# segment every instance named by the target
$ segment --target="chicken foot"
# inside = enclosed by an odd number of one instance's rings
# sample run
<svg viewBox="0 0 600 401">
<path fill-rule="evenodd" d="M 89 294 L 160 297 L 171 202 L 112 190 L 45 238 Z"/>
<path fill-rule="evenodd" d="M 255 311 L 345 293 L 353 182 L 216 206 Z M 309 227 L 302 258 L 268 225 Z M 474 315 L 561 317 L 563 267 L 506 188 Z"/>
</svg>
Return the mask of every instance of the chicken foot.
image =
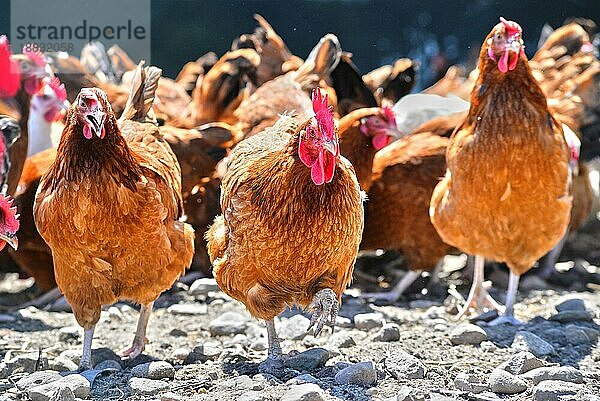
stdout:
<svg viewBox="0 0 600 401">
<path fill-rule="evenodd" d="M 367 293 L 361 294 L 361 298 L 365 298 L 384 301 L 393 302 L 397 301 L 411 284 L 421 276 L 423 270 L 414 270 L 416 271 L 409 270 L 402 278 L 393 288 L 392 290 L 386 292 L 372 293 Z"/>
<path fill-rule="evenodd" d="M 280 343 L 280 340 L 277 335 L 275 328 L 274 320 L 272 319 L 266 321 L 267 334 L 268 340 L 268 353 L 267 360 L 263 362 L 259 365 L 259 370 L 264 373 L 275 374 L 283 368 L 283 354 Z"/>
<path fill-rule="evenodd" d="M 95 326 L 93 326 L 89 329 L 84 329 L 84 333 L 83 348 L 82 357 L 81 357 L 78 370 L 81 372 L 87 370 L 92 369 L 91 353 L 91 349 L 94 332 Z"/>
<path fill-rule="evenodd" d="M 121 356 L 128 357 L 132 359 L 140 355 L 144 350 L 147 342 L 146 333 L 148 323 L 152 310 L 153 306 L 153 302 L 141 306 L 137 327 L 135 335 L 132 346 L 128 348 L 121 351 Z"/>
<path fill-rule="evenodd" d="M 475 256 L 474 273 L 472 285 L 466 302 L 463 308 L 459 312 L 456 318 L 459 319 L 465 315 L 471 307 L 475 308 L 482 313 L 484 307 L 493 310 L 502 310 L 502 307 L 490 296 L 484 283 L 484 275 L 485 259 L 481 256 Z"/>
<path fill-rule="evenodd" d="M 336 295 L 333 290 L 326 288 L 319 291 L 315 294 L 311 303 L 307 308 L 313 310 L 313 314 L 307 331 L 311 329 L 314 326 L 315 327 L 313 332 L 315 337 L 319 335 L 324 325 L 328 325 L 333 328 L 336 320 L 339 308 L 339 303 Z"/>
<path fill-rule="evenodd" d="M 515 274 L 511 271 L 510 273 L 506 299 L 505 313 L 502 315 L 488 323 L 491 326 L 495 326 L 503 324 L 520 325 L 521 323 L 514 315 L 514 306 L 516 299 L 516 295 L 518 288 L 520 277 L 520 275 Z"/>
</svg>

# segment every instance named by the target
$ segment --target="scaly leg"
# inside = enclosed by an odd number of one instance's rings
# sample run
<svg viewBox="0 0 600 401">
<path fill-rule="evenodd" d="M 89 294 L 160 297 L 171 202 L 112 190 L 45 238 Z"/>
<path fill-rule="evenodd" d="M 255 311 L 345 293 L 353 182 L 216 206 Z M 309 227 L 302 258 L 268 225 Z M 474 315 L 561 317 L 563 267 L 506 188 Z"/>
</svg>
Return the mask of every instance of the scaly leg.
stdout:
<svg viewBox="0 0 600 401">
<path fill-rule="evenodd" d="M 545 255 L 540 259 L 539 264 L 539 276 L 545 279 L 549 278 L 555 271 L 555 265 L 561 253 L 566 241 L 568 234 L 566 233 L 556 245 Z"/>
<path fill-rule="evenodd" d="M 93 327 L 84 331 L 83 350 L 82 355 L 79 366 L 79 371 L 83 371 L 87 370 L 92 369 L 91 354 L 91 349 L 93 337 L 95 326 L 91 326 Z"/>
<path fill-rule="evenodd" d="M 485 259 L 481 256 L 475 256 L 474 273 L 472 285 L 466 302 L 463 308 L 456 317 L 461 318 L 471 307 L 475 307 L 479 312 L 484 307 L 495 310 L 501 310 L 502 307 L 490 296 L 484 285 L 484 275 Z"/>
<path fill-rule="evenodd" d="M 266 322 L 267 333 L 268 339 L 268 356 L 266 361 L 262 362 L 259 366 L 259 370 L 264 373 L 268 373 L 273 374 L 279 371 L 283 368 L 283 355 L 282 350 L 280 344 L 280 340 L 277 335 L 275 328 L 274 320 L 272 319 L 267 321 Z"/>
<path fill-rule="evenodd" d="M 333 290 L 327 288 L 319 291 L 315 294 L 311 303 L 308 308 L 313 310 L 313 314 L 308 329 L 309 330 L 315 325 L 314 336 L 318 336 L 325 324 L 329 325 L 330 327 L 334 327 L 339 308 L 337 297 Z"/>
<path fill-rule="evenodd" d="M 121 351 L 121 355 L 124 357 L 134 358 L 140 355 L 144 350 L 147 342 L 146 333 L 148 323 L 152 310 L 153 306 L 153 302 L 148 303 L 150 304 L 142 305 L 141 307 L 135 336 L 133 342 L 132 346 L 128 348 Z"/>
<path fill-rule="evenodd" d="M 397 301 L 401 296 L 410 286 L 413 282 L 421 276 L 422 270 L 414 270 L 416 271 L 409 270 L 395 286 L 392 290 L 384 292 L 374 293 L 367 293 L 361 294 L 361 298 L 365 298 L 377 300 L 382 300 L 386 301 L 393 302 Z"/>
<path fill-rule="evenodd" d="M 503 315 L 495 319 L 488 324 L 494 326 L 504 324 L 519 325 L 522 323 L 514 317 L 514 306 L 519 283 L 520 275 L 516 275 L 511 271 L 510 273 L 506 299 L 505 311 Z"/>
</svg>

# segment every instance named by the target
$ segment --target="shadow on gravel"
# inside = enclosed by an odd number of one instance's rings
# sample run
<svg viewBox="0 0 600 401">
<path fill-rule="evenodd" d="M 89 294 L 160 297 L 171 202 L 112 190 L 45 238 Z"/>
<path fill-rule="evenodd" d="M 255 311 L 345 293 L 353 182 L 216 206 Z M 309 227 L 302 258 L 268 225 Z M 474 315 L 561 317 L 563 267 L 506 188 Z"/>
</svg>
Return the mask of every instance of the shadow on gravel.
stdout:
<svg viewBox="0 0 600 401">
<path fill-rule="evenodd" d="M 52 330 L 58 329 L 63 326 L 52 326 L 47 324 L 40 320 L 33 318 L 25 320 L 20 319 L 15 321 L 5 322 L 0 322 L 0 329 L 6 329 L 18 332 L 36 332 Z"/>
<path fill-rule="evenodd" d="M 569 365 L 579 369 L 579 362 L 592 352 L 592 348 L 596 345 L 598 341 L 597 332 L 600 331 L 600 326 L 592 321 L 574 321 L 566 323 L 549 320 L 539 316 L 520 326 L 503 325 L 494 327 L 488 326 L 481 327 L 486 331 L 489 341 L 491 341 L 500 348 L 506 348 L 510 347 L 514 340 L 517 333 L 521 331 L 531 332 L 552 346 L 553 350 L 548 356 L 548 360 L 563 365 Z M 543 345 L 533 345 L 533 347 L 542 349 Z"/>
</svg>

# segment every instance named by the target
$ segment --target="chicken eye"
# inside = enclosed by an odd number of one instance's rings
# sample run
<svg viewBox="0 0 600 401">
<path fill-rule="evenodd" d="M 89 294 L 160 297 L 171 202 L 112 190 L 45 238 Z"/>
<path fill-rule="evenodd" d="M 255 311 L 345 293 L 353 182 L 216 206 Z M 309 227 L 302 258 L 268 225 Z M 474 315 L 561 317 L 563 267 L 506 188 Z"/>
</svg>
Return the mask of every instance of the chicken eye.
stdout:
<svg viewBox="0 0 600 401">
<path fill-rule="evenodd" d="M 498 40 L 502 39 L 502 37 L 501 32 L 500 34 L 499 32 L 495 34 L 495 39 Z"/>
<path fill-rule="evenodd" d="M 45 94 L 41 96 L 41 99 L 43 100 L 47 100 L 51 97 L 49 95 Z"/>
</svg>

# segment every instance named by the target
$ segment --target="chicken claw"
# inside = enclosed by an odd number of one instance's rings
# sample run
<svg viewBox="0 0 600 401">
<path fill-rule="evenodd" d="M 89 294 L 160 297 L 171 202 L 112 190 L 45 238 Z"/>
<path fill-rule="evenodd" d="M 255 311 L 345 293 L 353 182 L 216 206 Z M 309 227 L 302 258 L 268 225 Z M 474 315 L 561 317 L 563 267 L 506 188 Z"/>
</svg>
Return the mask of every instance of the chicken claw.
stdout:
<svg viewBox="0 0 600 401">
<path fill-rule="evenodd" d="M 334 327 L 339 308 L 339 303 L 336 295 L 331 289 L 327 288 L 321 290 L 316 293 L 311 304 L 307 307 L 314 310 L 307 332 L 315 325 L 314 334 L 315 337 L 319 335 L 324 325 L 329 325 L 330 327 Z"/>
<path fill-rule="evenodd" d="M 121 356 L 128 357 L 132 359 L 140 355 L 144 350 L 145 346 L 148 341 L 146 337 L 146 331 L 148 323 L 152 310 L 153 306 L 153 302 L 148 303 L 150 304 L 142 305 L 140 310 L 140 314 L 136 331 L 132 346 L 120 352 Z"/>
</svg>

